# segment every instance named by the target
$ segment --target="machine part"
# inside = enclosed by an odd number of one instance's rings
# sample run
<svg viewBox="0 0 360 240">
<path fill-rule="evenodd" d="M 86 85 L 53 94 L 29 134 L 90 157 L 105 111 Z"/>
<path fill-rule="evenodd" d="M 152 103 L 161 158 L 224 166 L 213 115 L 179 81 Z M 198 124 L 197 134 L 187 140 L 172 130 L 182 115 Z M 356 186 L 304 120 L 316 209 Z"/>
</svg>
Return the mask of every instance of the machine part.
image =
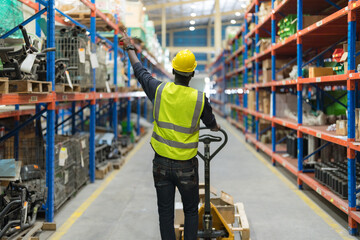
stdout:
<svg viewBox="0 0 360 240">
<path fill-rule="evenodd" d="M 10 236 L 16 232 L 21 231 L 31 226 L 35 223 L 38 211 L 38 210 L 45 201 L 46 192 L 45 181 L 38 174 L 30 173 L 34 169 L 33 166 L 24 166 L 21 170 L 24 176 L 25 172 L 32 180 L 19 182 L 11 182 L 2 195 L 0 195 L 0 237 L 6 236 Z"/>
</svg>

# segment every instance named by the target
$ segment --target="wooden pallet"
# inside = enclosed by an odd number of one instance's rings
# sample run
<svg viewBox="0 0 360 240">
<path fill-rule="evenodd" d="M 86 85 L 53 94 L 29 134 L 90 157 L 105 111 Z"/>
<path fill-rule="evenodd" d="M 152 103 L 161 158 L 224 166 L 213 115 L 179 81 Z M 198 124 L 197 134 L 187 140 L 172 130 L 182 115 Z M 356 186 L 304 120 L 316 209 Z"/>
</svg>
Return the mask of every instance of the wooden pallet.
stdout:
<svg viewBox="0 0 360 240">
<path fill-rule="evenodd" d="M 121 149 L 121 152 L 123 156 L 127 155 L 134 147 L 134 146 L 135 145 L 131 144 L 129 145 L 125 148 Z"/>
<path fill-rule="evenodd" d="M 55 92 L 60 93 L 69 93 L 80 92 L 81 90 L 81 88 L 79 84 L 73 84 L 73 88 L 71 88 L 69 84 L 56 84 L 55 87 Z"/>
<path fill-rule="evenodd" d="M 237 221 L 239 225 L 239 227 L 232 227 L 232 231 L 235 232 L 239 232 L 242 240 L 250 240 L 250 230 L 248 220 L 245 212 L 243 203 L 236 203 L 234 204 L 235 208 L 235 218 Z"/>
<path fill-rule="evenodd" d="M 110 161 L 112 165 L 113 169 L 118 170 L 121 168 L 124 163 L 124 159 L 122 158 L 121 158 L 114 160 L 110 160 Z"/>
<path fill-rule="evenodd" d="M 9 93 L 9 82 L 8 78 L 0 78 L 0 94 L 5 94 Z"/>
<path fill-rule="evenodd" d="M 50 93 L 52 89 L 52 84 L 53 83 L 44 81 L 24 80 L 9 80 L 8 85 L 9 93 Z"/>
<path fill-rule="evenodd" d="M 35 222 L 35 224 L 30 228 L 24 230 L 19 233 L 8 238 L 4 237 L 0 240 L 38 240 L 40 239 L 39 236 L 41 232 L 46 231 L 56 231 L 56 223 L 39 222 Z"/>
<path fill-rule="evenodd" d="M 68 15 L 76 21 L 79 22 L 84 25 L 90 26 L 90 21 L 91 21 L 90 17 L 90 13 L 69 13 Z M 96 24 L 97 30 L 112 30 L 112 28 L 111 27 L 107 25 L 108 24 L 99 17 L 96 17 Z M 111 21 L 115 23 L 115 19 L 113 15 L 109 13 L 104 13 L 110 21 Z"/>
<path fill-rule="evenodd" d="M 110 162 L 106 162 L 106 164 L 96 169 L 95 174 L 95 178 L 98 179 L 104 179 L 107 174 L 112 170 L 112 164 Z"/>
</svg>

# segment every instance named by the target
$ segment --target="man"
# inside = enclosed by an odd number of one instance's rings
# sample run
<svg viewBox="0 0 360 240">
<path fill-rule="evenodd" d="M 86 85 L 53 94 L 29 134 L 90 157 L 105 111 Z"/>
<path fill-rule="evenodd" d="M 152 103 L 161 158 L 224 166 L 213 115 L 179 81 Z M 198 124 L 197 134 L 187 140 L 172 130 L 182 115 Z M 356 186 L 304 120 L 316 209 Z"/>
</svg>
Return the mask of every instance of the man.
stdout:
<svg viewBox="0 0 360 240">
<path fill-rule="evenodd" d="M 151 145 L 155 152 L 155 156 L 153 160 L 153 174 L 157 195 L 157 199 L 161 236 L 162 240 L 175 240 L 174 221 L 174 209 L 175 187 L 177 187 L 181 195 L 185 217 L 184 230 L 184 240 L 193 240 L 197 239 L 198 222 L 199 187 L 197 151 L 199 136 L 199 123 L 200 118 L 206 126 L 214 131 L 218 131 L 220 127 L 217 123 L 211 107 L 207 99 L 204 94 L 188 86 L 197 65 L 194 54 L 188 50 L 184 50 L 178 53 L 172 62 L 173 70 L 175 77 L 175 83 L 164 83 L 153 78 L 149 72 L 144 68 L 138 59 L 130 37 L 123 31 L 123 38 L 124 48 L 127 52 L 136 77 L 141 84 L 145 92 L 154 105 L 154 127 L 151 141 Z"/>
</svg>

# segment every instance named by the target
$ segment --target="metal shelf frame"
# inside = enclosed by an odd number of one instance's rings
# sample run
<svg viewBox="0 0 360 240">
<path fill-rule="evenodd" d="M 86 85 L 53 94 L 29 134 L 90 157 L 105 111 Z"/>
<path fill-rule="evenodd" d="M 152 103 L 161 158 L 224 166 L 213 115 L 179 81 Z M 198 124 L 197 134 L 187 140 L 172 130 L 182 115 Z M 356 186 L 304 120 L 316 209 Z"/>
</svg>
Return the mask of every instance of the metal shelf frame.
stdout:
<svg viewBox="0 0 360 240">
<path fill-rule="evenodd" d="M 225 86 L 234 81 L 233 79 L 242 76 L 244 82 L 223 89 L 227 92 L 226 101 L 221 102 L 211 101 L 217 104 L 228 105 L 232 111 L 237 113 L 227 117 L 229 122 L 244 132 L 246 140 L 254 144 L 257 150 L 261 150 L 271 157 L 273 165 L 280 164 L 296 176 L 299 190 L 303 188 L 304 183 L 348 215 L 348 227 L 350 235 L 356 235 L 358 226 L 360 222 L 360 211 L 356 211 L 356 155 L 360 150 L 360 144 L 355 142 L 355 108 L 359 106 L 358 83 L 360 79 L 360 73 L 356 72 L 355 59 L 360 53 L 356 53 L 356 35 L 359 30 L 358 16 L 360 12 L 360 1 L 349 0 L 346 6 L 338 6 L 331 0 L 315 2 L 308 0 L 284 0 L 275 7 L 275 0 L 271 0 L 272 11 L 260 24 L 258 17 L 260 0 L 253 0 L 246 12 L 244 24 L 238 34 L 229 43 L 231 50 L 229 57 L 225 59 L 223 68 L 227 70 L 227 74 L 218 83 L 225 82 Z M 303 124 L 303 110 L 304 98 L 302 94 L 302 89 L 310 86 L 315 87 L 316 109 L 323 109 L 321 98 L 327 93 L 322 90 L 322 86 L 341 86 L 346 89 L 347 103 L 346 107 L 348 114 L 348 131 L 347 138 L 340 138 L 333 133 L 325 131 L 325 126 L 307 126 Z M 348 176 L 348 200 L 342 199 L 320 183 L 314 178 L 314 174 L 304 170 L 303 161 L 310 156 L 328 145 L 328 143 L 333 143 L 347 148 Z M 308 64 L 322 58 L 323 54 L 332 50 L 338 44 L 347 39 L 348 49 L 348 68 L 346 74 L 312 78 L 303 78 L 301 69 Z M 294 93 L 297 97 L 297 120 L 286 119 L 276 116 L 276 92 L 280 89 L 295 89 Z M 283 126 L 296 132 L 298 153 L 296 159 L 283 157 L 282 153 L 285 147 L 281 142 L 276 140 L 276 132 L 277 126 Z M 299 66 L 296 79 L 277 81 L 276 76 L 276 62 L 278 57 L 290 55 L 296 57 L 292 60 Z M 297 32 L 285 40 L 276 42 L 277 21 L 289 13 L 297 14 Z M 323 19 L 303 29 L 303 14 L 308 14 L 310 4 L 314 4 L 313 12 L 322 6 L 333 7 Z M 303 134 L 314 136 L 328 142 L 307 156 L 303 157 Z M 271 91 L 271 114 L 266 114 L 259 112 L 259 90 Z M 260 142 L 259 120 L 265 120 L 271 123 L 272 139 L 271 144 L 264 144 Z M 260 62 L 265 59 L 271 59 L 271 82 L 265 83 L 259 83 L 260 69 Z M 304 62 L 304 56 L 311 48 L 326 48 L 308 62 Z M 261 37 L 271 37 L 271 46 L 261 53 L 258 43 Z M 247 90 L 255 89 L 255 111 L 248 109 L 248 97 Z M 212 75 L 217 75 L 219 70 L 212 66 Z M 249 32 L 249 26 L 251 22 L 255 23 L 255 28 Z M 243 62 L 238 62 L 237 57 L 243 55 Z M 237 44 L 239 37 L 243 38 L 242 45 Z M 253 75 L 248 75 L 249 69 L 253 70 Z M 314 37 L 321 39 L 321 41 L 313 41 Z M 332 98 L 333 102 L 338 102 L 337 98 Z M 244 119 L 242 122 L 239 116 Z"/>
<path fill-rule="evenodd" d="M 101 101 L 108 101 L 109 110 L 108 113 L 111 117 L 111 125 L 116 138 L 118 135 L 118 120 L 121 114 L 121 105 L 117 102 L 126 99 L 128 103 L 127 112 L 128 126 L 130 126 L 131 102 L 133 99 L 137 99 L 138 105 L 137 112 L 139 121 L 141 113 L 140 105 L 143 98 L 145 102 L 143 112 L 146 118 L 147 114 L 147 99 L 144 92 L 118 92 L 117 85 L 117 81 L 118 53 L 124 54 L 118 46 L 119 22 L 113 23 L 102 12 L 96 8 L 95 0 L 78 0 L 90 8 L 91 12 L 90 32 L 91 42 L 94 44 L 98 38 L 106 41 L 108 45 L 112 47 L 114 62 L 114 78 L 115 92 L 109 93 L 104 93 L 96 92 L 95 75 L 95 69 L 93 69 L 93 84 L 91 92 L 83 93 L 55 93 L 55 52 L 47 52 L 47 81 L 52 82 L 52 92 L 45 94 L 0 94 L 0 105 L 15 105 L 15 110 L 0 113 L 0 118 L 14 117 L 17 126 L 4 136 L 0 138 L 0 142 L 5 140 L 12 136 L 15 136 L 15 156 L 17 156 L 17 151 L 19 131 L 29 123 L 34 121 L 38 124 L 40 123 L 39 119 L 46 113 L 46 184 L 48 189 L 47 194 L 47 201 L 45 205 L 45 214 L 47 222 L 54 222 L 54 157 L 55 135 L 61 130 L 64 135 L 64 124 L 70 122 L 71 133 L 75 135 L 78 127 L 83 130 L 85 121 L 90 119 L 90 139 L 89 154 L 90 166 L 89 173 L 91 182 L 95 182 L 95 139 L 96 117 L 100 110 L 95 110 Z M 47 48 L 55 47 L 55 21 L 59 22 L 65 25 L 70 25 L 63 18 L 56 15 L 55 10 L 72 22 L 70 23 L 87 28 L 71 18 L 57 9 L 55 9 L 55 0 L 36 0 L 36 2 L 29 0 L 17 0 L 35 10 L 36 14 L 26 20 L 22 24 L 24 25 L 40 17 L 41 14 L 46 14 L 47 20 Z M 147 53 L 138 48 L 139 55 L 145 67 L 149 67 L 157 74 L 169 79 L 169 74 Z M 96 15 L 104 21 L 114 30 L 113 43 L 96 32 Z M 19 110 L 19 105 L 35 105 L 35 109 L 25 110 Z M 89 119 L 84 119 L 83 110 L 88 107 L 90 108 L 90 114 Z M 20 116 L 31 115 L 24 123 L 19 124 Z M 18 29 L 18 26 L 2 36 L 0 38 L 5 38 Z M 40 28 L 36 23 L 36 34 L 41 37 L 41 32 Z M 65 119 L 65 110 L 69 110 L 70 116 Z M 128 86 L 130 86 L 130 69 L 128 69 Z M 131 66 L 128 59 L 128 66 Z M 118 19 L 116 15 L 114 19 Z"/>
</svg>

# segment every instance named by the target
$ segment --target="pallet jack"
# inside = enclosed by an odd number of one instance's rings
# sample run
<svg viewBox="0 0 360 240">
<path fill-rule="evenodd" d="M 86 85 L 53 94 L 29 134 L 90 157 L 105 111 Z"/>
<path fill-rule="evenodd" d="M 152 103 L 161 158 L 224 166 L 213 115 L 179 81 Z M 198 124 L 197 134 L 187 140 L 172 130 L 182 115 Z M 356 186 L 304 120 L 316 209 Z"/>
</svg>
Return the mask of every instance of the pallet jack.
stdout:
<svg viewBox="0 0 360 240">
<path fill-rule="evenodd" d="M 200 207 L 199 212 L 199 223 L 198 238 L 206 240 L 216 239 L 229 240 L 234 240 L 234 234 L 226 222 L 217 209 L 210 201 L 210 162 L 220 151 L 226 144 L 228 140 L 227 134 L 224 130 L 220 129 L 220 131 L 223 135 L 223 137 L 208 134 L 204 134 L 199 137 L 199 142 L 204 143 L 204 155 L 198 151 L 198 156 L 204 160 L 205 194 L 205 200 L 204 204 Z M 222 140 L 222 144 L 210 155 L 210 144 L 213 142 L 221 142 Z M 203 127 L 199 130 L 208 129 Z"/>
</svg>

